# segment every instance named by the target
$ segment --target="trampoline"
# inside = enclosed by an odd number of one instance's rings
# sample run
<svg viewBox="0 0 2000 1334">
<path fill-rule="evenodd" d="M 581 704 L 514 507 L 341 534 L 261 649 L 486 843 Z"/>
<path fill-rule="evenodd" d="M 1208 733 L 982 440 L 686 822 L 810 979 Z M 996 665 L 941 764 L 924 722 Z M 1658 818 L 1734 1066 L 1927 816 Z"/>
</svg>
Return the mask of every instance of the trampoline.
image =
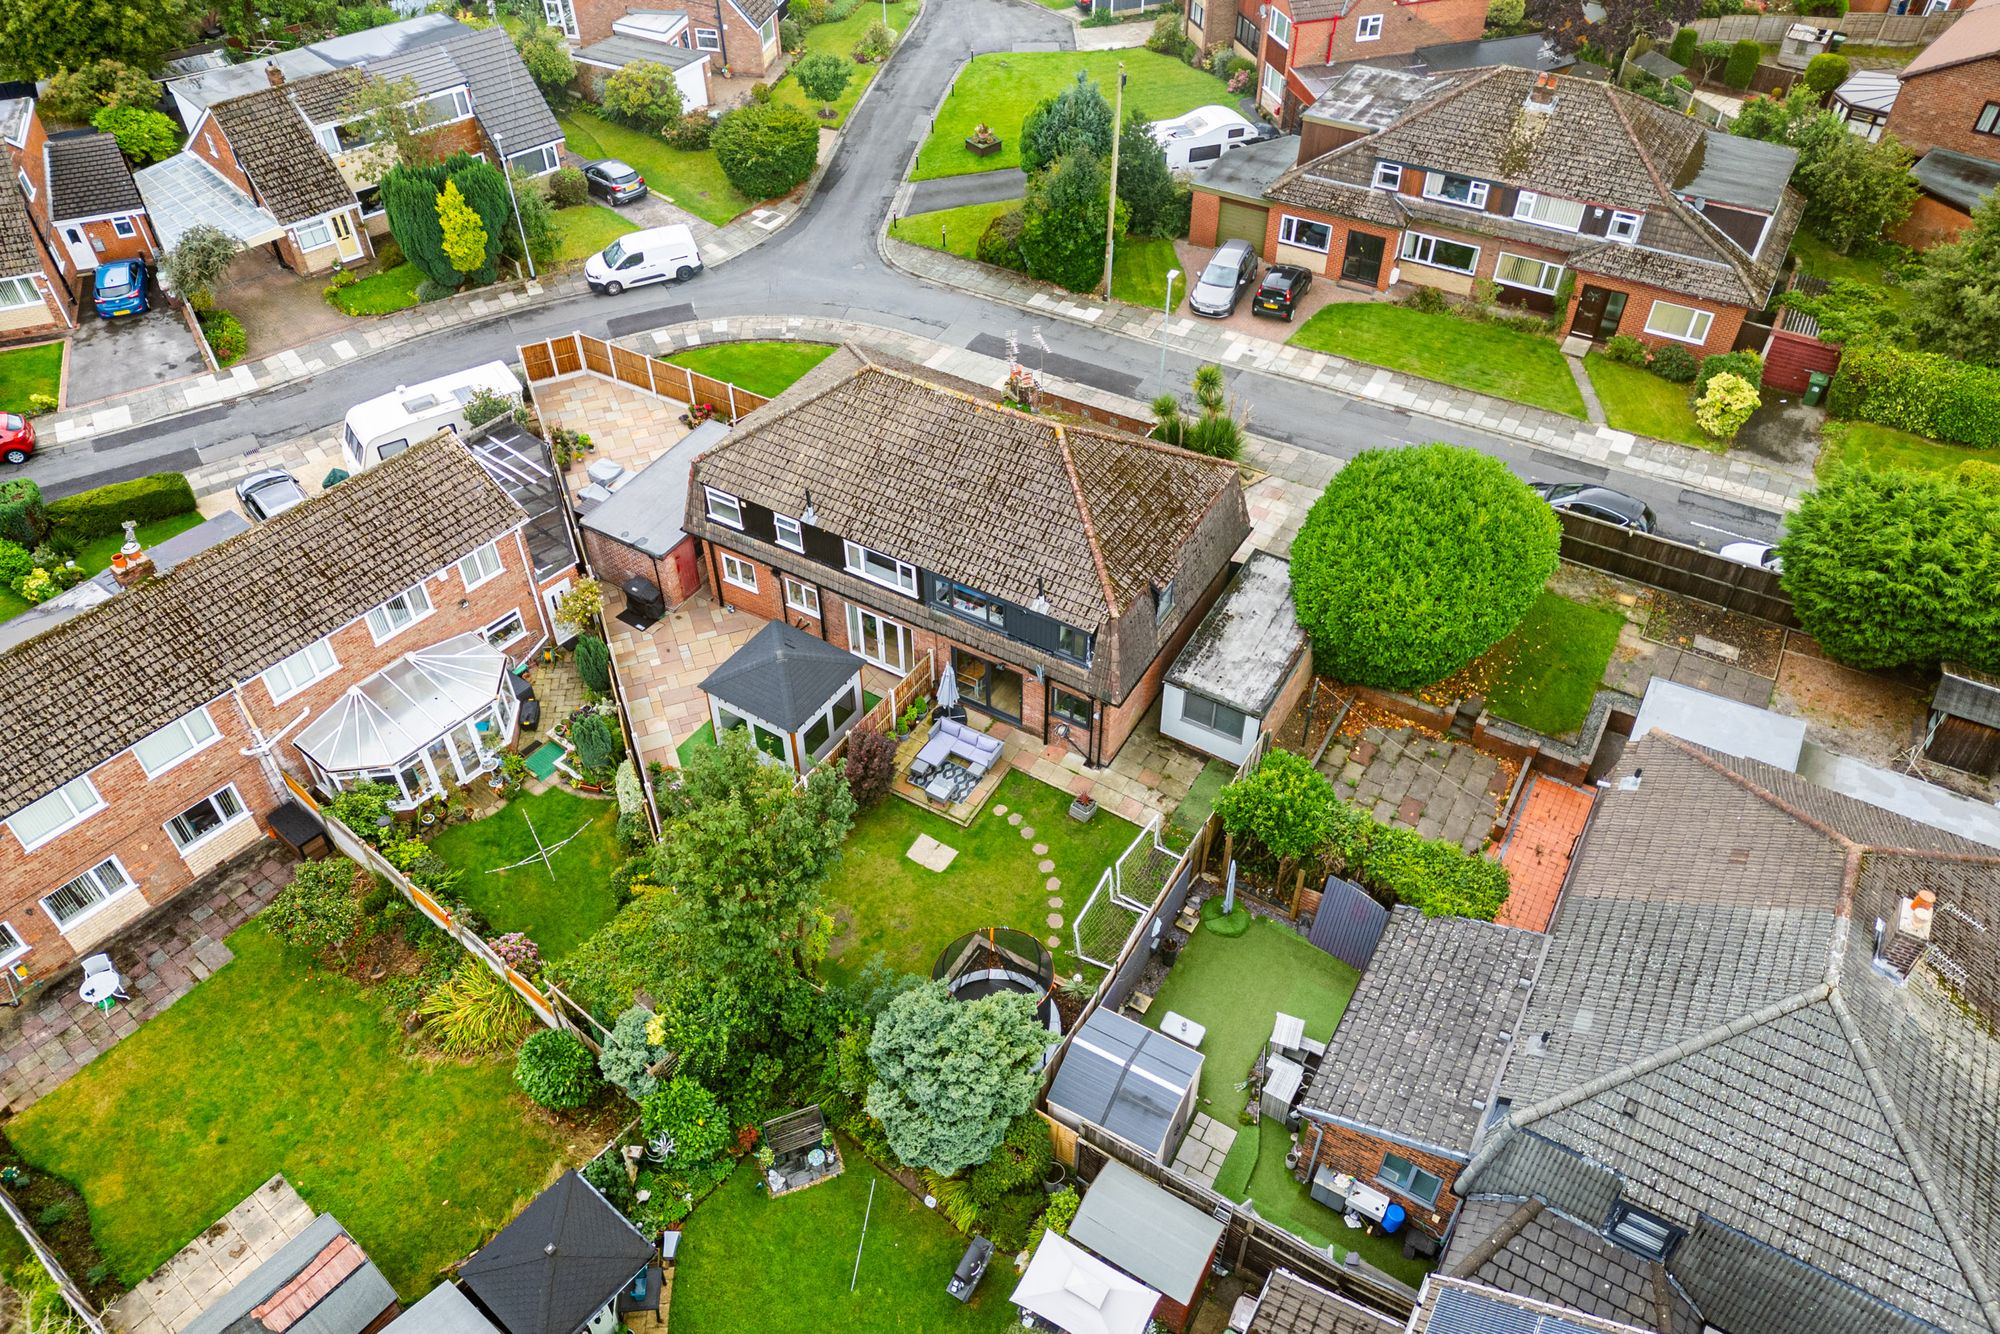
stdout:
<svg viewBox="0 0 2000 1334">
<path fill-rule="evenodd" d="M 932 971 L 932 980 L 943 980 L 954 998 L 968 1001 L 1005 991 L 1019 992 L 1040 999 L 1048 997 L 1055 979 L 1053 959 L 1048 949 L 1033 935 L 1011 928 L 985 928 L 970 932 L 951 943 L 939 956 Z"/>
</svg>

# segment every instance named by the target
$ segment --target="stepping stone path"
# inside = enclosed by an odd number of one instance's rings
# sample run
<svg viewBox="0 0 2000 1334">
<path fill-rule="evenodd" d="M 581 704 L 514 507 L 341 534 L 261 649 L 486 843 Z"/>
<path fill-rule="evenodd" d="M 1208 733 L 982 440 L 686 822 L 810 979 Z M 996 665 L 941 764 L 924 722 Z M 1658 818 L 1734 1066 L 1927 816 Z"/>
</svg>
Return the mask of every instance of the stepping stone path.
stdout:
<svg viewBox="0 0 2000 1334">
<path fill-rule="evenodd" d="M 1008 807 L 1003 803 L 996 803 L 992 808 L 992 814 L 996 816 L 1003 816 L 1008 812 Z"/>
<path fill-rule="evenodd" d="M 1053 894 L 1061 888 L 1061 881 L 1059 877 L 1050 875 L 1045 883 L 1045 888 L 1049 893 Z"/>
<path fill-rule="evenodd" d="M 1058 895 L 1051 895 L 1047 901 L 1049 907 L 1054 908 L 1059 908 L 1063 906 L 1064 901 L 1062 897 Z"/>
<path fill-rule="evenodd" d="M 1032 848 L 1032 852 L 1038 857 L 1046 857 L 1049 851 L 1049 846 L 1044 843 L 1036 842 Z"/>
<path fill-rule="evenodd" d="M 1035 831 L 1032 826 L 1022 825 L 1019 830 L 1021 837 L 1025 840 L 1030 840 L 1034 839 Z"/>
<path fill-rule="evenodd" d="M 1047 924 L 1052 928 L 1060 928 L 1063 924 L 1064 919 L 1061 914 L 1053 912 L 1047 915 L 1046 920 Z"/>
<path fill-rule="evenodd" d="M 1061 947 L 1062 939 L 1059 935 L 1052 934 L 1046 938 L 1046 944 L 1052 949 Z"/>
<path fill-rule="evenodd" d="M 1022 822 L 1022 815 L 1018 812 L 1012 812 L 1007 817 L 1008 823 L 1013 826 L 1019 826 Z"/>
<path fill-rule="evenodd" d="M 1052 860 L 1045 857 L 1038 863 L 1038 870 L 1045 875 L 1054 871 L 1055 865 Z"/>
</svg>

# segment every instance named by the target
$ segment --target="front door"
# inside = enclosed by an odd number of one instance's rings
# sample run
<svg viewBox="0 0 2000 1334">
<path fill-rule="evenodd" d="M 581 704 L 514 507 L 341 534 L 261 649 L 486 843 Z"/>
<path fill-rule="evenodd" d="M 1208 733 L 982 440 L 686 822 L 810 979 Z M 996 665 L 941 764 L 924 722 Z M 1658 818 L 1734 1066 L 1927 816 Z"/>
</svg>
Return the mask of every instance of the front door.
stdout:
<svg viewBox="0 0 2000 1334">
<path fill-rule="evenodd" d="M 70 258 L 80 273 L 96 269 L 98 262 L 96 255 L 81 227 L 72 225 L 63 228 L 63 239 Z"/>
<path fill-rule="evenodd" d="M 344 262 L 358 259 L 362 252 L 360 242 L 356 234 L 351 214 L 347 213 L 339 213 L 332 218 L 331 225 L 339 257 Z"/>
<path fill-rule="evenodd" d="M 1585 285 L 1580 296 L 1570 332 L 1594 341 L 1603 341 L 1616 334 L 1628 298 L 1625 292 Z"/>
<path fill-rule="evenodd" d="M 1372 288 L 1377 286 L 1385 249 L 1384 239 L 1380 236 L 1349 230 L 1340 276 L 1342 280 L 1364 283 Z"/>
<path fill-rule="evenodd" d="M 543 598 L 556 644 L 566 644 L 577 636 L 577 629 L 557 620 L 557 611 L 563 597 L 570 591 L 572 581 L 565 579 L 543 591 Z"/>
</svg>

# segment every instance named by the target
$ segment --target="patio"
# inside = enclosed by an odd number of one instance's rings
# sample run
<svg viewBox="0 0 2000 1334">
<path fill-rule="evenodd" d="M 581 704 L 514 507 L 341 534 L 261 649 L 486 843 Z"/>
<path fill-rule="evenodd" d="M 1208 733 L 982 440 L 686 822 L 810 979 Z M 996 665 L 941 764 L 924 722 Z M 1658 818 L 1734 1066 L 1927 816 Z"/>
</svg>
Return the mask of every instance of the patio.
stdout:
<svg viewBox="0 0 2000 1334">
<path fill-rule="evenodd" d="M 1364 725 L 1336 737 L 1321 758 L 1318 769 L 1333 780 L 1339 797 L 1371 813 L 1378 822 L 1410 826 L 1424 837 L 1454 842 L 1469 853 L 1476 853 L 1488 842 L 1519 767 L 1474 748 L 1407 727 Z"/>
<path fill-rule="evenodd" d="M 690 429 L 678 420 L 686 406 L 592 374 L 578 374 L 559 381 L 546 381 L 534 386 L 534 405 L 545 429 L 559 425 L 591 436 L 591 451 L 580 456 L 580 464 L 608 459 L 635 473 L 674 446 Z"/>
<path fill-rule="evenodd" d="M 1013 729 L 1004 723 L 982 716 L 963 722 L 947 719 L 917 728 L 899 742 L 894 763 L 896 777 L 891 789 L 896 796 L 939 814 L 960 826 L 969 826 L 1010 769 L 1005 754 L 1005 741 Z M 976 759 L 972 749 L 984 752 L 988 748 L 969 737 L 947 735 L 947 727 L 990 741 L 995 752 Z"/>
</svg>

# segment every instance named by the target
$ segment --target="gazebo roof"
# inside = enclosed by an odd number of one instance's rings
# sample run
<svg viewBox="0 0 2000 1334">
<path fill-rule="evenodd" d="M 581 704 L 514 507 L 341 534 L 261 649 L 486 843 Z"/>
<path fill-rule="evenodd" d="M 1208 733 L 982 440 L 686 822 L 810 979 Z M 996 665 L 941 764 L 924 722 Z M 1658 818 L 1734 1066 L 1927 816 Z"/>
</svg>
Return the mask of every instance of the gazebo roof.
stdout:
<svg viewBox="0 0 2000 1334">
<path fill-rule="evenodd" d="M 783 621 L 770 621 L 702 682 L 701 688 L 710 696 L 769 725 L 792 733 L 800 730 L 863 670 L 863 660 Z"/>
<path fill-rule="evenodd" d="M 779 1156 L 804 1149 L 816 1148 L 821 1145 L 825 1127 L 824 1117 L 819 1107 L 815 1105 L 776 1117 L 766 1122 L 763 1127 L 764 1144 Z"/>
<path fill-rule="evenodd" d="M 345 693 L 300 734 L 297 745 L 327 772 L 342 773 L 393 767 L 491 704 L 501 688 L 509 659 L 476 634 L 468 632 L 405 655 Z"/>
</svg>

